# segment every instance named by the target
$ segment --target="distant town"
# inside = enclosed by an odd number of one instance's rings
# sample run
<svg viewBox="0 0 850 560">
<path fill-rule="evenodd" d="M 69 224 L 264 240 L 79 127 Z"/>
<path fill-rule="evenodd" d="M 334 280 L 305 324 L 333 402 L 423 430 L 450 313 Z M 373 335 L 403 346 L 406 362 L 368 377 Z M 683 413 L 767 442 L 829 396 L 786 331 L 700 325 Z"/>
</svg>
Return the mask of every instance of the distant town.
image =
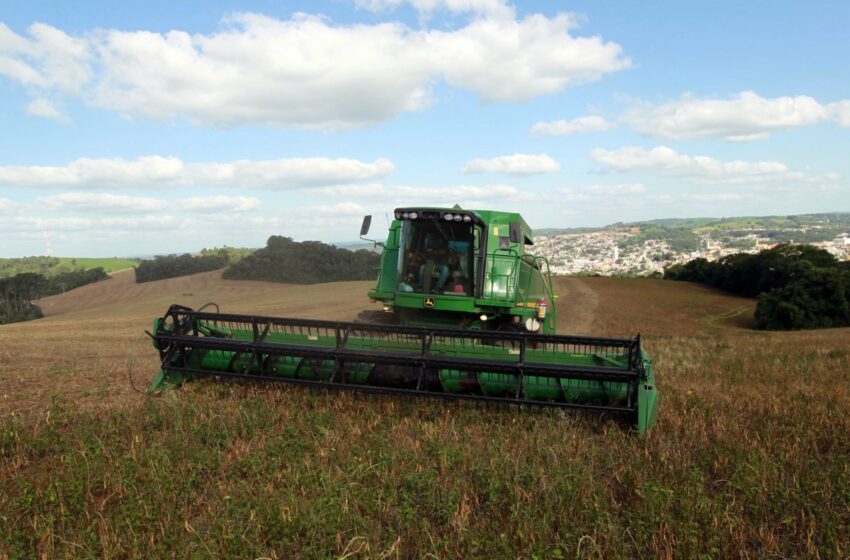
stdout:
<svg viewBox="0 0 850 560">
<path fill-rule="evenodd" d="M 675 220 L 661 220 L 629 224 L 615 224 L 599 229 L 565 230 L 542 230 L 535 235 L 535 254 L 548 258 L 553 274 L 592 274 L 616 276 L 642 276 L 662 273 L 665 267 L 699 258 L 714 261 L 734 253 L 756 253 L 783 243 L 807 243 L 826 250 L 840 260 L 850 260 L 850 214 L 815 214 L 783 217 Z"/>
</svg>

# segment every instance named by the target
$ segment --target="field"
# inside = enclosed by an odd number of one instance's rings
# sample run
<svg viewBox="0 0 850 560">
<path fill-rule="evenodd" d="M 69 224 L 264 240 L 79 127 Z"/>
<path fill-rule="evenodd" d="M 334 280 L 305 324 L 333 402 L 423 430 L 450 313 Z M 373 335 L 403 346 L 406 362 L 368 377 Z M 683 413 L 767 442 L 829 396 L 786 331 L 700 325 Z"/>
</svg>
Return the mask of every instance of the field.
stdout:
<svg viewBox="0 0 850 560">
<path fill-rule="evenodd" d="M 133 259 L 113 258 L 81 258 L 59 257 L 60 265 L 62 268 L 69 267 L 73 269 L 80 268 L 87 270 L 101 267 L 108 273 L 115 272 L 132 268 L 138 264 L 138 261 Z"/>
<path fill-rule="evenodd" d="M 145 387 L 157 369 L 156 353 L 142 332 L 172 302 L 196 307 L 215 300 L 226 311 L 347 320 L 366 306 L 367 281 L 303 286 L 220 280 L 220 271 L 137 285 L 128 270 L 108 280 L 41 301 L 45 319 L 0 327 L 0 558 L 573 558 L 847 558 L 850 551 L 850 328 L 812 332 L 768 333 L 749 330 L 754 302 L 686 283 L 610 278 L 558 279 L 561 332 L 627 337 L 640 330 L 655 363 L 661 399 L 658 425 L 643 439 L 609 418 L 557 412 L 518 412 L 498 407 L 309 391 L 292 388 L 198 382 L 155 398 L 138 394 L 131 386 Z"/>
</svg>

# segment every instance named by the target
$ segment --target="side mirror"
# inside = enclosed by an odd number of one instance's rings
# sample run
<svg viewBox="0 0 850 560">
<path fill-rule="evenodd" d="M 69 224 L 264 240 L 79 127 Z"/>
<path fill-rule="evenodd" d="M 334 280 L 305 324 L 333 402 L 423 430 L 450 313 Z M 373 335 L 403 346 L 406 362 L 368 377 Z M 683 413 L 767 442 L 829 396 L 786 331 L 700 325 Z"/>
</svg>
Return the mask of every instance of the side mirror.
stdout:
<svg viewBox="0 0 850 560">
<path fill-rule="evenodd" d="M 360 230 L 360 238 L 368 234 L 371 225 L 371 221 L 372 217 L 371 215 L 364 216 Z"/>
<path fill-rule="evenodd" d="M 515 221 L 510 223 L 509 228 L 509 238 L 512 243 L 523 243 L 523 235 L 521 225 L 519 221 Z"/>
</svg>

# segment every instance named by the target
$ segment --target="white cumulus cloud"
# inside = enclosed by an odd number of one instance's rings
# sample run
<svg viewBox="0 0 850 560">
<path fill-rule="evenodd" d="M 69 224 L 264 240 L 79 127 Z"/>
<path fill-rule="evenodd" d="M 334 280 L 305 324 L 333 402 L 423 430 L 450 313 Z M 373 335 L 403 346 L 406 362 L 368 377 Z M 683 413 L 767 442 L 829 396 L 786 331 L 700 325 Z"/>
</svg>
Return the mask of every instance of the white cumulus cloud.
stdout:
<svg viewBox="0 0 850 560">
<path fill-rule="evenodd" d="M 172 230 L 182 228 L 184 221 L 170 215 L 156 214 L 158 215 L 94 217 L 80 217 L 74 216 L 52 217 L 19 216 L 9 220 L 0 221 L 0 232 L 11 235 L 34 234 L 41 235 L 45 230 L 52 233 L 75 232 L 85 239 L 107 239 L 115 236 L 139 239 L 140 234 L 148 234 L 154 230 Z"/>
<path fill-rule="evenodd" d="M 603 75 L 630 67 L 632 62 L 622 55 L 622 49 L 618 44 L 604 41 L 599 37 L 574 37 L 569 32 L 578 26 L 576 18 L 568 14 L 559 14 L 551 18 L 536 14 L 520 20 L 477 19 L 463 29 L 453 32 L 431 31 L 426 42 L 430 50 L 441 62 L 439 72 L 451 85 L 476 92 L 482 99 L 489 101 L 508 101 L 529 99 L 544 94 L 556 93 L 567 86 L 597 80 Z"/>
<path fill-rule="evenodd" d="M 165 187 L 237 187 L 278 189 L 282 190 L 370 180 L 386 176 L 395 169 L 391 161 L 382 158 L 369 163 L 351 159 L 307 158 L 294 158 L 271 160 L 242 160 L 225 163 L 185 163 L 177 157 L 147 156 L 135 160 L 82 158 L 63 166 L 0 166 L 0 186 L 13 187 L 74 187 L 78 188 Z"/>
<path fill-rule="evenodd" d="M 763 97 L 752 91 L 745 91 L 726 99 L 705 99 L 686 94 L 677 100 L 659 104 L 637 102 L 622 115 L 620 120 L 644 135 L 671 139 L 720 138 L 730 141 L 748 141 L 766 138 L 773 132 L 791 128 L 812 125 L 832 118 L 844 126 L 850 126 L 850 119 L 843 121 L 841 107 L 843 102 L 824 105 L 808 95 L 786 96 L 769 99 Z"/>
<path fill-rule="evenodd" d="M 70 192 L 52 196 L 38 198 L 37 202 L 46 210 L 67 213 L 71 212 L 94 213 L 101 215 L 131 213 L 155 212 L 170 209 L 178 209 L 190 212 L 201 213 L 244 212 L 257 208 L 260 202 L 257 198 L 237 196 L 201 196 L 170 200 L 160 198 L 133 196 L 108 193 Z"/>
<path fill-rule="evenodd" d="M 168 206 L 164 200 L 147 197 L 138 197 L 105 193 L 71 192 L 52 196 L 39 198 L 38 202 L 46 209 L 53 211 L 67 212 L 71 211 L 104 213 L 109 212 L 145 212 L 162 210 Z"/>
<path fill-rule="evenodd" d="M 537 135 L 569 135 L 610 130 L 614 125 L 601 116 L 584 116 L 569 121 L 563 120 L 559 120 L 548 122 L 538 122 L 532 127 L 531 132 Z"/>
<path fill-rule="evenodd" d="M 44 90 L 53 89 L 68 93 L 79 93 L 84 85 L 92 77 L 91 62 L 93 53 L 88 39 L 70 36 L 61 30 L 46 24 L 36 23 L 28 28 L 29 38 L 16 34 L 4 23 L 0 22 L 0 74 L 31 88 Z"/>
<path fill-rule="evenodd" d="M 355 0 L 356 6 L 375 12 L 380 12 L 392 10 L 407 2 L 424 17 L 428 17 L 433 13 L 439 11 L 446 11 L 452 13 L 470 13 L 492 17 L 510 18 L 515 16 L 515 9 L 504 0 Z"/>
<path fill-rule="evenodd" d="M 693 156 L 681 154 L 666 146 L 659 146 L 651 149 L 639 147 L 626 147 L 615 150 L 595 149 L 590 152 L 591 158 L 605 169 L 621 172 L 641 171 L 661 176 L 682 178 L 691 182 L 705 184 L 736 184 L 781 182 L 779 181 L 810 182 L 821 179 L 791 169 L 783 163 L 774 161 L 723 161 L 707 156 Z M 836 179 L 831 174 L 824 177 L 829 180 Z"/>
<path fill-rule="evenodd" d="M 69 123 L 69 120 L 54 103 L 49 100 L 42 98 L 37 98 L 30 102 L 26 108 L 27 113 L 31 115 L 54 120 L 65 123 Z"/>
<path fill-rule="evenodd" d="M 829 111 L 830 117 L 843 127 L 850 127 L 850 99 L 838 102 L 827 104 L 827 110 Z"/>
<path fill-rule="evenodd" d="M 549 17 L 536 14 L 520 19 L 501 2 L 443 0 L 419 4 L 478 14 L 463 26 L 451 30 L 412 29 L 398 22 L 338 25 L 323 17 L 299 14 L 285 20 L 254 13 L 239 13 L 228 16 L 221 31 L 205 34 L 174 30 L 165 33 L 111 29 L 93 31 L 76 38 L 55 27 L 39 24 L 29 27 L 29 37 L 18 35 L 5 26 L 0 27 L 0 74 L 40 92 L 56 90 L 128 116 L 161 119 L 181 118 L 199 124 L 225 127 L 251 123 L 331 129 L 371 125 L 405 112 L 422 109 L 432 101 L 431 86 L 440 79 L 489 101 L 523 100 L 560 91 L 569 86 L 594 80 L 632 65 L 619 45 L 596 36 L 584 37 L 573 34 L 578 20 L 567 13 Z"/>
<path fill-rule="evenodd" d="M 517 154 L 502 156 L 489 159 L 477 158 L 469 161 L 462 167 L 461 171 L 466 174 L 483 173 L 500 173 L 519 176 L 525 176 L 537 174 L 556 172 L 560 170 L 560 165 L 547 154 Z"/>
<path fill-rule="evenodd" d="M 179 200 L 176 204 L 177 207 L 185 210 L 201 213 L 244 212 L 256 209 L 260 203 L 259 199 L 251 197 L 211 196 L 204 196 L 202 197 L 191 197 Z"/>
</svg>

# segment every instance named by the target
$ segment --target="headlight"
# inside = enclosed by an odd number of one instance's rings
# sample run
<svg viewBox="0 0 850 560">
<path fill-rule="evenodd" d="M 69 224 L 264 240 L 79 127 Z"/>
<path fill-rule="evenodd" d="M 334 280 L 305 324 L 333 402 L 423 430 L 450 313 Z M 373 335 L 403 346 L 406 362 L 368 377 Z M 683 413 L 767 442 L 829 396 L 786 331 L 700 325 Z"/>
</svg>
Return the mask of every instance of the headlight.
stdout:
<svg viewBox="0 0 850 560">
<path fill-rule="evenodd" d="M 463 216 L 459 214 L 455 214 L 453 218 L 454 221 L 458 222 L 462 221 L 463 217 Z"/>
<path fill-rule="evenodd" d="M 532 332 L 537 332 L 541 328 L 541 324 L 536 318 L 530 317 L 525 321 L 525 326 L 527 331 Z"/>
<path fill-rule="evenodd" d="M 471 222 L 472 221 L 471 216 L 467 215 L 464 215 L 463 217 L 463 221 L 467 223 Z"/>
<path fill-rule="evenodd" d="M 401 212 L 395 212 L 395 219 L 399 220 L 403 217 L 402 216 Z"/>
<path fill-rule="evenodd" d="M 417 219 L 419 215 L 418 214 L 417 212 L 412 212 L 409 214 L 409 218 L 413 220 Z"/>
<path fill-rule="evenodd" d="M 448 213 L 444 215 L 444 219 L 447 221 L 451 221 L 454 219 L 454 215 L 450 213 Z"/>
<path fill-rule="evenodd" d="M 410 215 L 410 214 L 406 212 L 402 214 L 402 218 L 405 219 L 409 219 Z"/>
</svg>

